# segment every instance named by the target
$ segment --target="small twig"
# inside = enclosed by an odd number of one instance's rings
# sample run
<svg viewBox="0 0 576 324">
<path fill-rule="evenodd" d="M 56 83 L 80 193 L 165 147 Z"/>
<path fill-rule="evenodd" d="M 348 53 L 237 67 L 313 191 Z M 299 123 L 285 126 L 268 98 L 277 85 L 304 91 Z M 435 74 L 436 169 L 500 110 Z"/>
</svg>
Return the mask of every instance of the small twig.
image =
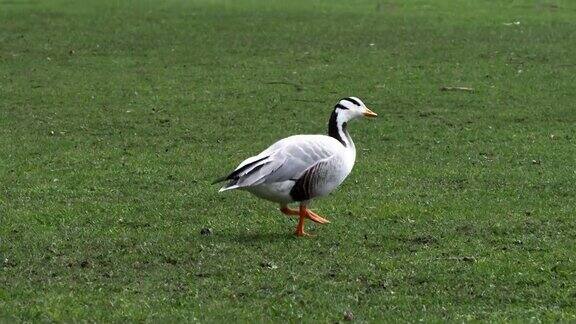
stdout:
<svg viewBox="0 0 576 324">
<path fill-rule="evenodd" d="M 446 86 L 441 88 L 441 91 L 461 91 L 474 92 L 474 90 L 473 88 L 465 87 L 454 87 Z"/>
<path fill-rule="evenodd" d="M 289 85 L 293 86 L 296 90 L 297 91 L 302 91 L 304 88 L 300 85 L 296 83 L 284 81 L 272 81 L 270 82 L 265 82 L 265 84 L 278 84 Z"/>
<path fill-rule="evenodd" d="M 292 99 L 292 101 L 303 102 L 320 103 L 326 103 L 326 101 L 324 100 L 317 100 L 309 99 L 311 100 L 303 99 Z"/>
</svg>

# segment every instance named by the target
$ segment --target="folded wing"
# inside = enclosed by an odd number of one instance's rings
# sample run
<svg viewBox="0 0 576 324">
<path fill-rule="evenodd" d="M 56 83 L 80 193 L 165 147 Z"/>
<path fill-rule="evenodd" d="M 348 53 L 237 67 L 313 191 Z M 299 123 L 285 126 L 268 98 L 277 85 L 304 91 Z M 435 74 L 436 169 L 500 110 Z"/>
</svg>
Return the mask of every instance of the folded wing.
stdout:
<svg viewBox="0 0 576 324">
<path fill-rule="evenodd" d="M 296 135 L 284 139 L 277 142 L 259 154 L 245 160 L 230 174 L 215 181 L 218 182 L 229 181 L 220 191 L 252 186 L 264 183 L 280 182 L 290 180 L 297 181 L 303 174 L 308 169 L 318 162 L 330 158 L 344 148 L 338 141 L 330 137 L 321 135 Z"/>
</svg>

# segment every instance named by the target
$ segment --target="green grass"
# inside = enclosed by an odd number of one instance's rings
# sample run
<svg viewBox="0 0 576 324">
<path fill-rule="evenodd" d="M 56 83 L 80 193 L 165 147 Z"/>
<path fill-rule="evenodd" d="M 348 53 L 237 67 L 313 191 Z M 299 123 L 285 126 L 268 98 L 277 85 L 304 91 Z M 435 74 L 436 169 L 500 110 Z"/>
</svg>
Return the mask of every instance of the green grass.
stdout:
<svg viewBox="0 0 576 324">
<path fill-rule="evenodd" d="M 576 321 L 576 130 L 576 62 L 576 3 L 572 1 L 448 1 L 245 1 L 18 1 L 0 0 L 0 319 L 28 321 L 267 321 L 342 321 L 348 311 L 359 321 Z M 239 191 L 220 194 L 210 182 L 281 137 L 302 133 L 324 133 L 330 110 L 339 98 L 352 95 L 362 98 L 382 118 L 354 123 L 349 128 L 359 150 L 355 170 L 337 192 L 311 206 L 333 223 L 323 226 L 306 225 L 316 238 L 294 239 L 295 220 L 280 215 L 276 206 Z M 475 92 L 439 91 L 444 86 L 468 86 Z M 199 234 L 206 226 L 214 230 L 212 235 Z"/>
</svg>

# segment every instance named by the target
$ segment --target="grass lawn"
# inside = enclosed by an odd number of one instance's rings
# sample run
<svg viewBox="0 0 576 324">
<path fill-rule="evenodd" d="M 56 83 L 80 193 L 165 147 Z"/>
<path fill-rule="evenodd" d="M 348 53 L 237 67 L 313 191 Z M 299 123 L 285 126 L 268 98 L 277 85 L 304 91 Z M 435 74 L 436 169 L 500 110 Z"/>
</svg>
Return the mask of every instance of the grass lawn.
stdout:
<svg viewBox="0 0 576 324">
<path fill-rule="evenodd" d="M 0 0 L 0 319 L 28 321 L 279 321 L 420 321 L 530 321 L 576 320 L 576 2 L 567 0 L 289 1 L 128 1 Z M 333 222 L 323 226 L 306 225 L 315 238 L 298 239 L 291 235 L 297 220 L 280 215 L 275 205 L 239 191 L 220 194 L 210 182 L 280 138 L 300 133 L 325 133 L 330 111 L 339 98 L 358 95 L 382 118 L 351 123 L 349 129 L 358 149 L 356 168 L 342 186 L 328 198 L 313 202 L 312 209 Z M 441 87 L 471 87 L 474 91 L 441 91 Z M 212 235 L 200 235 L 203 228 L 212 228 Z"/>
</svg>

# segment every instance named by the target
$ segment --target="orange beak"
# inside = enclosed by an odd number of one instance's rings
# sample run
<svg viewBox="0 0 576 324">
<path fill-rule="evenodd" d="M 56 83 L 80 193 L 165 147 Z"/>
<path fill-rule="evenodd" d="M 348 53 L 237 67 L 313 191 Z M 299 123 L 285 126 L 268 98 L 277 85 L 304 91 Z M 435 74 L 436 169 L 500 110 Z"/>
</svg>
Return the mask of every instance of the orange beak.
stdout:
<svg viewBox="0 0 576 324">
<path fill-rule="evenodd" d="M 363 114 L 365 115 L 363 116 L 370 117 L 377 117 L 378 115 L 372 111 L 370 109 L 366 108 Z"/>
</svg>

